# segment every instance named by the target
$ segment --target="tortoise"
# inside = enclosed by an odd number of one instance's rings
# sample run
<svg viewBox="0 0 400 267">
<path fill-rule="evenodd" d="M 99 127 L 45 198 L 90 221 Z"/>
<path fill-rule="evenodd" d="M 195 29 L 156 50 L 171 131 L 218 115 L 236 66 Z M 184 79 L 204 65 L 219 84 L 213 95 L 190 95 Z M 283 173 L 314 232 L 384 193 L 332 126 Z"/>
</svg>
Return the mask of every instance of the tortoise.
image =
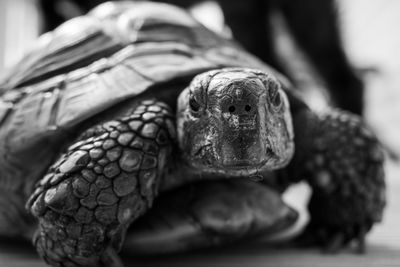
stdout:
<svg viewBox="0 0 400 267">
<path fill-rule="evenodd" d="M 282 75 L 245 51 L 232 40 L 225 39 L 206 29 L 181 9 L 165 4 L 145 2 L 103 3 L 85 16 L 72 19 L 39 39 L 36 45 L 1 81 L 0 92 L 0 236 L 32 238 L 40 256 L 51 266 L 123 266 L 118 254 L 126 240 L 133 252 L 148 253 L 166 253 L 218 245 L 285 229 L 296 222 L 297 212 L 281 200 L 281 195 L 292 183 L 307 181 L 313 190 L 309 204 L 310 220 L 305 232 L 320 246 L 337 250 L 355 240 L 363 250 L 365 236 L 372 226 L 381 219 L 385 203 L 385 188 L 383 166 L 383 154 L 377 139 L 358 116 L 338 110 L 316 111 L 309 108 L 290 82 Z"/>
</svg>

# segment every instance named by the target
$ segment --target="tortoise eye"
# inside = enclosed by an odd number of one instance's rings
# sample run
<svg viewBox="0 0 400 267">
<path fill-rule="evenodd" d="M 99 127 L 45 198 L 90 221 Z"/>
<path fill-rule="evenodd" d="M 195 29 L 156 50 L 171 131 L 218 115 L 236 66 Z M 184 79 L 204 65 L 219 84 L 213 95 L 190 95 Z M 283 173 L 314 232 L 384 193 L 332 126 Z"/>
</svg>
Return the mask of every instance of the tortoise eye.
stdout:
<svg viewBox="0 0 400 267">
<path fill-rule="evenodd" d="M 200 105 L 194 98 L 190 98 L 189 101 L 189 105 L 192 111 L 196 112 L 199 111 L 200 107 Z"/>
<path fill-rule="evenodd" d="M 280 106 L 282 102 L 282 100 L 281 95 L 279 91 L 277 91 L 273 97 L 272 96 L 271 102 L 273 105 L 273 106 L 277 108 L 280 107 Z"/>
<path fill-rule="evenodd" d="M 272 108 L 276 111 L 277 111 L 281 108 L 283 101 L 281 93 L 279 89 L 280 88 L 271 88 L 271 90 L 269 92 L 269 101 L 271 104 Z"/>
</svg>

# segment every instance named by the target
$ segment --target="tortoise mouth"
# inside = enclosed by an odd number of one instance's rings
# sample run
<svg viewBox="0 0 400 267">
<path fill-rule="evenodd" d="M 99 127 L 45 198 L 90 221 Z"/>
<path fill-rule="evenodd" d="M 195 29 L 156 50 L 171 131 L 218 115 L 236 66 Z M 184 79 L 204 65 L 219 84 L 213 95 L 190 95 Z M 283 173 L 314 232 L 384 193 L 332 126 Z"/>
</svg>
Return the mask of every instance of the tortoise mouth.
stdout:
<svg viewBox="0 0 400 267">
<path fill-rule="evenodd" d="M 224 157 L 221 165 L 225 168 L 237 169 L 244 168 L 254 168 L 259 169 L 271 162 L 276 160 L 277 157 L 270 147 L 265 148 L 261 146 L 261 142 L 258 146 L 248 147 L 243 151 L 242 149 L 240 154 L 235 154 L 235 156 L 231 155 L 227 155 Z M 240 158 L 236 157 L 240 155 Z"/>
<path fill-rule="evenodd" d="M 234 163 L 229 163 L 223 166 L 226 167 L 231 167 L 235 168 L 235 167 L 239 168 L 248 167 L 254 165 L 252 164 L 254 163 L 249 160 L 239 160 Z"/>
<path fill-rule="evenodd" d="M 267 159 L 257 163 L 255 163 L 249 160 L 238 160 L 238 161 L 222 165 L 223 168 L 236 169 L 249 169 L 254 168 L 259 169 L 266 165 L 267 164 L 269 160 Z"/>
<path fill-rule="evenodd" d="M 250 176 L 274 169 L 278 160 L 276 157 L 272 156 L 264 159 L 260 161 L 256 162 L 249 160 L 239 160 L 234 162 L 226 163 L 225 164 L 221 162 L 208 160 L 194 160 L 188 162 L 189 166 L 192 170 L 196 170 L 204 174 L 213 175 L 222 175 L 225 177 L 229 177 L 233 178 L 238 177 L 245 177 Z"/>
</svg>

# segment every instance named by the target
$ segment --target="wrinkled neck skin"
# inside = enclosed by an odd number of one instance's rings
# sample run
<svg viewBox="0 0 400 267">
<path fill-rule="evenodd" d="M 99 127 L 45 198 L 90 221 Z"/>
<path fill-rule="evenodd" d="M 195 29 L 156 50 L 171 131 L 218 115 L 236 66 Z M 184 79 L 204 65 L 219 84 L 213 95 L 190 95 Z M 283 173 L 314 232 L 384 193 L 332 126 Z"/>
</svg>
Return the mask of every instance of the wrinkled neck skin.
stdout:
<svg viewBox="0 0 400 267">
<path fill-rule="evenodd" d="M 195 77 L 189 87 L 184 90 L 178 98 L 177 113 L 178 151 L 174 160 L 177 164 L 167 179 L 171 182 L 171 179 L 184 182 L 205 179 L 232 178 L 249 178 L 255 180 L 260 180 L 267 176 L 271 171 L 282 168 L 288 164 L 293 155 L 294 149 L 292 122 L 289 111 L 289 103 L 278 81 L 271 75 L 254 70 L 235 68 L 230 68 L 203 73 Z"/>
</svg>

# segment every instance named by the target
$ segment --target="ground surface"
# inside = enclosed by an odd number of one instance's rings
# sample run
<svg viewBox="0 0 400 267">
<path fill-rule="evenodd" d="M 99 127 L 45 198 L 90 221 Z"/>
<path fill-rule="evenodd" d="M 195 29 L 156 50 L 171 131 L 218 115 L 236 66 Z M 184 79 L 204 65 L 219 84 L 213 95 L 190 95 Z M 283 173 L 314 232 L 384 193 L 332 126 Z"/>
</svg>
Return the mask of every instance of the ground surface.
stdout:
<svg viewBox="0 0 400 267">
<path fill-rule="evenodd" d="M 366 99 L 368 107 L 366 111 L 368 121 L 390 148 L 400 153 L 400 100 L 400 35 L 397 28 L 400 23 L 400 0 L 341 0 L 343 15 L 345 43 L 355 64 L 361 67 L 374 67 L 377 71 L 366 76 L 368 94 Z M 343 266 L 361 266 L 365 267 L 374 266 L 400 266 L 400 163 L 389 159 L 386 167 L 388 190 L 388 206 L 383 223 L 375 227 L 368 237 L 368 249 L 367 254 L 361 256 L 353 253 L 351 249 L 344 251 L 337 255 L 324 255 L 315 249 L 305 249 L 301 250 L 292 248 L 272 247 L 268 245 L 247 245 L 170 257 L 155 257 L 147 259 L 132 258 L 126 252 L 123 256 L 126 266 L 227 266 L 268 266 L 281 267 L 292 266 L 305 267 L 322 266 L 326 267 Z M 0 267 L 44 267 L 45 265 L 37 256 L 31 245 L 12 242 L 0 242 Z M 294 199 L 305 190 L 300 189 L 290 197 Z"/>
</svg>

